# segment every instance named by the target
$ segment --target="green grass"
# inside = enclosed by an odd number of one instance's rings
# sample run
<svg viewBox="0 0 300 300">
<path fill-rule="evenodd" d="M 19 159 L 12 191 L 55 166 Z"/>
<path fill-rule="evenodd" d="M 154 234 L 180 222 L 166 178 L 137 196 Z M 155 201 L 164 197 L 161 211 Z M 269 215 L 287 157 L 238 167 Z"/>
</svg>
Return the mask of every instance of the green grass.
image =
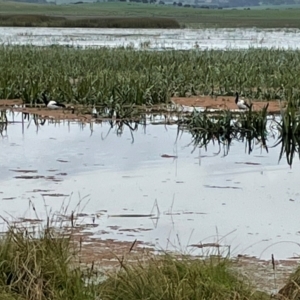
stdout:
<svg viewBox="0 0 300 300">
<path fill-rule="evenodd" d="M 203 9 L 198 9 L 168 6 L 117 2 L 111 3 L 101 3 L 74 5 L 62 5 L 58 6 L 54 5 L 36 4 L 6 1 L 0 0 L 1 14 L 43 14 L 51 16 L 66 16 L 70 18 L 91 17 L 149 17 L 160 17 L 173 18 L 178 21 L 181 25 L 185 25 L 193 27 L 252 27 L 254 26 L 263 28 L 282 27 L 293 27 L 300 28 L 299 8 L 292 9 L 270 10 L 237 10 L 225 9 L 221 10 Z"/>
<path fill-rule="evenodd" d="M 194 259 L 182 256 L 163 255 L 158 257 L 147 257 L 144 261 L 132 262 L 120 261 L 121 269 L 107 272 L 106 279 L 93 266 L 87 267 L 80 266 L 78 256 L 78 250 L 73 244 L 71 234 L 62 234 L 48 227 L 34 232 L 22 227 L 10 226 L 8 232 L 0 238 L 0 299 L 7 300 L 72 300 L 119 299 L 130 300 L 147 299 L 176 300 L 217 299 L 221 300 L 236 299 L 269 299 L 268 295 L 255 292 L 255 289 L 247 281 L 230 270 L 230 260 L 223 258 Z"/>
<path fill-rule="evenodd" d="M 56 299 L 67 299 L 71 300 L 76 299 L 80 300 L 87 299 L 95 299 L 95 293 L 91 286 L 87 287 L 82 279 L 84 274 L 74 262 L 74 256 L 71 244 L 70 237 L 63 237 L 48 228 L 39 232 L 38 240 L 35 235 L 28 232 L 25 228 L 19 229 L 11 227 L 7 233 L 0 239 L 0 299 L 25 299 L 29 300 Z"/>
<path fill-rule="evenodd" d="M 102 300 L 127 300 L 140 299 L 155 300 L 159 299 L 164 300 L 190 300 L 209 299 L 213 300 L 230 299 L 268 299 L 268 295 L 261 293 L 256 293 L 246 281 L 239 277 L 229 270 L 230 264 L 229 260 L 221 258 L 196 259 L 192 259 L 187 257 L 175 257 L 168 255 L 164 255 L 161 257 L 155 257 L 145 263 L 141 262 L 134 265 L 123 264 L 120 272 L 110 275 L 109 279 L 102 286 L 103 290 L 101 296 Z"/>
</svg>

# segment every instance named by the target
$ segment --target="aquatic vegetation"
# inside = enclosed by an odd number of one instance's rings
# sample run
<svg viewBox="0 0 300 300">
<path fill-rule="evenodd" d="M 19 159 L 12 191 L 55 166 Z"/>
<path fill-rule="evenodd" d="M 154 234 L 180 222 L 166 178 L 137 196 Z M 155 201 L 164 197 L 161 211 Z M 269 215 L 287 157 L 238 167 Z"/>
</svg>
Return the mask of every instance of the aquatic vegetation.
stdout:
<svg viewBox="0 0 300 300">
<path fill-rule="evenodd" d="M 259 142 L 268 152 L 268 148 L 266 143 L 268 134 L 267 125 L 267 114 L 268 104 L 260 111 L 256 112 L 252 111 L 252 105 L 247 112 L 233 112 L 229 110 L 225 110 L 218 112 L 212 113 L 208 111 L 201 112 L 195 111 L 189 116 L 184 116 L 179 122 L 178 131 L 178 135 L 181 129 L 189 131 L 192 135 L 192 142 L 195 147 L 203 147 L 206 149 L 209 143 L 213 142 L 219 145 L 221 152 L 221 146 L 224 147 L 224 154 L 227 155 L 229 151 L 232 140 L 240 141 L 242 142 L 246 141 L 246 145 L 249 154 L 252 152 L 253 144 Z"/>
<path fill-rule="evenodd" d="M 295 106 L 299 104 L 296 104 L 292 101 L 290 101 L 286 109 L 281 111 L 281 120 L 277 121 L 275 120 L 279 134 L 278 141 L 275 146 L 281 145 L 280 155 L 279 156 L 279 160 L 281 160 L 284 154 L 286 155 L 287 163 L 291 166 L 293 162 L 293 158 L 297 152 L 300 159 L 300 116 L 299 111 Z"/>
<path fill-rule="evenodd" d="M 300 59 L 300 51 L 290 51 L 257 49 L 225 51 L 214 50 L 168 51 L 155 52 L 147 51 L 137 51 L 130 49 L 87 49 L 83 50 L 57 46 L 49 47 L 13 46 L 0 46 L 0 69 L 2 75 L 0 79 L 0 98 L 9 99 L 21 97 L 26 104 L 34 106 L 42 101 L 38 100 L 43 90 L 47 90 L 50 98 L 63 102 L 75 104 L 104 106 L 105 107 L 120 105 L 149 105 L 161 103 L 167 103 L 172 96 L 208 95 L 216 96 L 233 95 L 238 90 L 242 96 L 250 99 L 271 100 L 297 100 L 300 96 L 300 85 L 297 75 L 297 66 Z"/>
</svg>

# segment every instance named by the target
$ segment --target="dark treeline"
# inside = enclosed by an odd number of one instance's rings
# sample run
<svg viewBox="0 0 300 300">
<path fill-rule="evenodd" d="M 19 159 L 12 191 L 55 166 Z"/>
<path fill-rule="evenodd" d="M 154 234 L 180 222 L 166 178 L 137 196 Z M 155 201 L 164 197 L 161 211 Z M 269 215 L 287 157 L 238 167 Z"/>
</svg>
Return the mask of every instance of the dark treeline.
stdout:
<svg viewBox="0 0 300 300">
<path fill-rule="evenodd" d="M 80 19 L 73 20 L 62 17 L 53 17 L 42 15 L 0 15 L 0 26 L 39 27 L 83 27 L 106 28 L 180 28 L 179 24 L 176 20 L 169 18 L 159 18 L 155 17 L 149 18 L 127 17 L 123 18 L 115 17 L 88 18 Z"/>
</svg>

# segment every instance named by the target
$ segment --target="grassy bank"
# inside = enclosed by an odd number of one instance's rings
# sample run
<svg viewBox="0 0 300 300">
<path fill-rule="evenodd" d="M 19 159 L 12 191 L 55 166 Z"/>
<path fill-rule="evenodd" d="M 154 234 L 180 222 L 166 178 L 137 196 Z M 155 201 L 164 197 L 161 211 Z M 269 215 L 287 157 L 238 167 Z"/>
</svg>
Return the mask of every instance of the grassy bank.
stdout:
<svg viewBox="0 0 300 300">
<path fill-rule="evenodd" d="M 253 49 L 246 51 L 219 51 L 215 50 L 199 51 L 165 51 L 161 52 L 135 51 L 131 49 L 91 49 L 83 50 L 61 47 L 7 47 L 1 46 L 0 51 L 0 98 L 9 99 L 21 97 L 25 102 L 34 105 L 43 90 L 47 90 L 50 97 L 68 103 L 88 105 L 96 104 L 100 106 L 109 107 L 126 104 L 131 105 L 166 103 L 171 96 L 206 95 L 233 95 L 237 90 L 244 96 L 254 99 L 268 100 L 272 99 L 287 100 L 295 100 L 297 104 L 300 98 L 300 84 L 298 78 L 298 64 L 300 60 L 300 51 L 267 50 Z"/>
<path fill-rule="evenodd" d="M 24 228 L 10 227 L 8 232 L 0 238 L 0 287 L 1 299 L 16 299 L 39 300 L 46 299 L 77 300 L 101 299 L 105 300 L 112 299 L 172 299 L 177 300 L 192 299 L 269 299 L 266 294 L 256 293 L 246 280 L 230 271 L 230 260 L 219 258 L 202 260 L 183 257 L 175 257 L 168 255 L 156 257 L 149 257 L 144 261 L 128 263 L 120 260 L 120 269 L 108 272 L 104 278 L 93 266 L 86 267 L 80 266 L 78 253 L 80 250 L 72 243 L 72 235 L 66 235 L 62 236 L 49 228 L 38 231 L 39 239 L 33 234 Z"/>
<path fill-rule="evenodd" d="M 49 16 L 41 15 L 0 15 L 0 26 L 27 27 L 78 27 L 85 28 L 83 27 L 94 28 L 163 28 L 168 29 L 173 28 L 180 28 L 179 24 L 176 20 L 169 18 L 164 18 L 154 17 L 150 18 L 128 17 L 112 17 L 90 18 L 68 19 L 64 17 Z"/>
<path fill-rule="evenodd" d="M 59 6 L 53 5 L 25 3 L 6 1 L 0 0 L 1 14 L 3 15 L 7 14 L 14 15 L 33 14 L 53 16 L 67 17 L 72 19 L 86 17 L 108 18 L 109 17 L 129 17 L 146 18 L 150 17 L 165 18 L 170 18 L 174 19 L 182 25 L 193 27 L 243 27 L 278 28 L 300 28 L 299 8 L 289 9 L 246 10 L 236 10 L 228 9 L 218 10 L 181 7 L 174 7 L 170 5 L 155 5 L 132 3 L 102 3 L 71 5 L 63 5 Z M 43 21 L 39 24 L 43 27 Z"/>
</svg>

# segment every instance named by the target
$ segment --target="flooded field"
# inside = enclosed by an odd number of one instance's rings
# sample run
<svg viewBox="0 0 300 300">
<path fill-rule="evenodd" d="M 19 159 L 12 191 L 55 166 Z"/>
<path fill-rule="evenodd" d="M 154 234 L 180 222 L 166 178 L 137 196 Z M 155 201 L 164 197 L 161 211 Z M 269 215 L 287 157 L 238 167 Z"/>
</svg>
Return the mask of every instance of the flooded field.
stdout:
<svg viewBox="0 0 300 300">
<path fill-rule="evenodd" d="M 0 44 L 49 46 L 50 45 L 65 45 L 77 47 L 128 47 L 138 49 L 160 50 L 169 49 L 181 50 L 196 49 L 248 49 L 249 47 L 258 48 L 272 48 L 295 49 L 299 49 L 299 29 L 248 29 L 244 28 L 236 29 L 105 29 L 83 28 L 31 28 L 9 27 L 2 27 L 0 30 Z"/>
<path fill-rule="evenodd" d="M 63 206 L 70 213 L 74 210 L 78 217 L 77 223 L 90 224 L 84 231 L 92 234 L 92 238 L 109 239 L 120 241 L 140 241 L 157 249 L 179 250 L 191 253 L 205 253 L 215 248 L 216 243 L 221 246 L 220 251 L 235 256 L 241 254 L 270 259 L 272 253 L 276 259 L 294 257 L 300 250 L 298 243 L 300 229 L 297 212 L 300 207 L 300 196 L 298 186 L 300 167 L 296 158 L 291 169 L 284 160 L 278 163 L 280 147 L 270 148 L 268 153 L 258 145 L 250 155 L 246 153 L 245 144 L 237 142 L 232 143 L 229 154 L 225 155 L 218 147 L 210 143 L 207 150 L 192 147 L 190 134 L 184 131 L 177 140 L 177 126 L 151 124 L 140 126 L 132 133 L 126 125 L 121 132 L 107 122 L 86 124 L 63 121 L 59 123 L 48 121 L 37 127 L 32 120 L 22 122 L 21 113 L 9 113 L 7 131 L 3 132 L 0 140 L 1 150 L 0 197 L 1 201 L 0 215 L 7 219 L 45 220 L 48 212 L 61 211 Z M 268 146 L 274 145 L 276 139 L 269 137 Z M 5 230 L 5 221 L 1 225 Z M 34 204 L 36 214 L 32 208 Z"/>
</svg>

